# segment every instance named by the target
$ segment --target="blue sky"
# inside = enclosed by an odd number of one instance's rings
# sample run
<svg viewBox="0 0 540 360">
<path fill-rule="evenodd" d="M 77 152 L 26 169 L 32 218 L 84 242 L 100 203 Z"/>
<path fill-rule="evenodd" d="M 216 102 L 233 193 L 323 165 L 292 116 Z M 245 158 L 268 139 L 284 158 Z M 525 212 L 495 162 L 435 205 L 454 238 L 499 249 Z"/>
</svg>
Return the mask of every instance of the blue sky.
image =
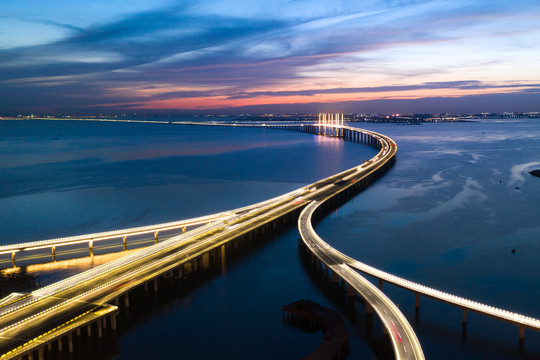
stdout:
<svg viewBox="0 0 540 360">
<path fill-rule="evenodd" d="M 439 112 L 540 111 L 540 2 L 535 0 L 403 1 L 280 0 L 272 1 L 245 0 L 191 1 L 142 0 L 130 1 L 19 0 L 0 3 L 0 113 L 45 113 L 68 112 L 80 113 L 145 112 L 301 112 L 333 109 L 358 112 Z"/>
</svg>

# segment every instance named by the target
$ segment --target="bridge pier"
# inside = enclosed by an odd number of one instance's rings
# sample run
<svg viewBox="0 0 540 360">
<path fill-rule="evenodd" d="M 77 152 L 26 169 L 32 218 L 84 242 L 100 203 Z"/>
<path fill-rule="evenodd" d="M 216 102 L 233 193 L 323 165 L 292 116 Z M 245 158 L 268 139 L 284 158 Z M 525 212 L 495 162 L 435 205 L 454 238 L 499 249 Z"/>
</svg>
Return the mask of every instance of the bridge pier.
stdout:
<svg viewBox="0 0 540 360">
<path fill-rule="evenodd" d="M 73 353 L 73 334 L 70 332 L 68 335 L 68 351 L 71 353 Z"/>
<path fill-rule="evenodd" d="M 420 295 L 419 293 L 415 293 L 415 309 L 418 311 L 420 307 Z"/>
<path fill-rule="evenodd" d="M 518 326 L 519 334 L 519 339 L 520 343 L 523 343 L 524 342 L 524 338 L 525 328 L 524 326 Z"/>
<path fill-rule="evenodd" d="M 154 240 L 157 245 L 158 242 L 158 231 L 155 231 L 154 234 Z"/>
<path fill-rule="evenodd" d="M 52 246 L 51 250 L 52 254 L 52 261 L 55 262 L 56 260 L 56 253 L 55 246 Z"/>
<path fill-rule="evenodd" d="M 178 268 L 178 277 L 179 279 L 183 279 L 183 265 L 180 265 Z"/>
<path fill-rule="evenodd" d="M 111 314 L 111 330 L 117 330 L 117 327 L 116 314 Z"/>
<path fill-rule="evenodd" d="M 16 257 L 15 252 L 12 252 L 12 262 L 14 269 L 16 266 Z"/>
<path fill-rule="evenodd" d="M 127 250 L 127 236 L 123 236 L 123 245 L 124 251 Z"/>
<path fill-rule="evenodd" d="M 467 322 L 467 311 L 466 309 L 462 309 L 462 324 L 466 324 Z"/>
<path fill-rule="evenodd" d="M 91 239 L 89 242 L 89 256 L 92 256 L 93 254 L 93 242 Z"/>
<path fill-rule="evenodd" d="M 97 322 L 97 330 L 98 338 L 102 338 L 102 323 L 101 319 L 98 319 Z"/>
<path fill-rule="evenodd" d="M 383 291 L 383 281 L 382 279 L 378 279 L 378 287 L 381 292 Z"/>
<path fill-rule="evenodd" d="M 365 309 L 366 315 L 370 315 L 373 314 L 374 310 L 371 304 L 367 301 L 365 301 Z M 384 325 L 383 328 L 385 328 Z"/>
<path fill-rule="evenodd" d="M 202 255 L 202 268 L 204 269 L 208 269 L 210 266 L 210 254 L 208 253 L 206 253 Z M 236 240 L 233 241 L 234 247 L 236 249 L 238 245 Z"/>
</svg>

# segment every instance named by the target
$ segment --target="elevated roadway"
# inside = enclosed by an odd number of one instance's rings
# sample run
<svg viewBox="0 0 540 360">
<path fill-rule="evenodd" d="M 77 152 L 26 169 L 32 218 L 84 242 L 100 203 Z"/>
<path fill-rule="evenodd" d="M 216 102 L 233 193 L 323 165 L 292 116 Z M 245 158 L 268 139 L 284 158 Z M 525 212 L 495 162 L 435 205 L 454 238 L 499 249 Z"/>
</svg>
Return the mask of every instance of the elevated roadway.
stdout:
<svg viewBox="0 0 540 360">
<path fill-rule="evenodd" d="M 393 302 L 381 291 L 347 264 L 340 255 L 340 254 L 323 241 L 314 231 L 311 222 L 312 213 L 322 204 L 322 201 L 312 201 L 304 210 L 301 214 L 298 223 L 300 234 L 305 244 L 313 254 L 335 274 L 348 284 L 350 291 L 351 287 L 366 300 L 366 308 L 368 312 L 372 309 L 377 313 L 390 337 L 396 359 L 424 359 L 423 351 L 413 329 L 405 317 Z"/>
<path fill-rule="evenodd" d="M 178 268 L 183 264 L 206 254 L 214 254 L 222 250 L 222 246 L 243 235 L 265 227 L 298 210 L 313 199 L 327 197 L 351 186 L 356 180 L 356 175 L 365 172 L 367 167 L 373 172 L 383 164 L 374 160 L 275 198 L 240 209 L 197 219 L 202 222 L 213 221 L 184 234 L 174 237 L 111 262 L 92 269 L 25 295 L 13 296 L 0 302 L 0 353 L 4 354 L 0 358 L 10 358 L 29 354 L 42 345 L 38 340 L 43 333 L 50 334 L 50 328 L 56 328 L 70 319 L 78 316 L 92 306 L 103 305 L 111 301 L 118 302 L 119 297 L 126 294 L 132 289 Z M 130 229 L 131 233 L 145 231 L 159 231 L 166 227 L 187 225 L 187 221 L 158 227 Z M 66 239 L 54 239 L 34 246 L 56 246 Z M 126 230 L 98 235 L 102 237 L 119 236 L 126 236 Z M 386 144 L 379 154 L 381 156 L 391 151 L 391 144 Z M 88 241 L 88 237 L 84 237 L 74 241 Z"/>
<path fill-rule="evenodd" d="M 53 247 L 75 242 L 89 242 L 100 239 L 131 236 L 135 234 L 157 232 L 186 226 L 201 225 L 195 229 L 140 250 L 121 258 L 35 291 L 29 294 L 14 294 L 0 301 L 0 355 L 0 359 L 21 357 L 43 348 L 44 333 L 51 342 L 66 333 L 65 324 L 99 306 L 105 306 L 113 300 L 117 304 L 122 296 L 127 305 L 129 291 L 139 286 L 154 281 L 154 287 L 158 277 L 176 270 L 181 271 L 183 265 L 206 256 L 219 257 L 227 244 L 246 235 L 252 235 L 257 231 L 263 231 L 285 217 L 296 214 L 306 207 L 299 220 L 299 227 L 302 237 L 315 256 L 365 298 L 367 302 L 378 314 L 391 337 L 393 347 L 397 359 L 422 359 L 423 355 L 417 339 L 405 318 L 386 296 L 358 273 L 360 271 L 414 292 L 417 298 L 422 295 L 460 307 L 464 310 L 464 320 L 467 311 L 473 311 L 515 324 L 519 327 L 521 340 L 525 328 L 540 331 L 540 320 L 481 304 L 417 284 L 373 268 L 349 257 L 332 248 L 318 237 L 311 226 L 311 216 L 316 209 L 333 197 L 340 196 L 353 188 L 360 189 L 366 186 L 393 161 L 397 148 L 396 144 L 389 138 L 373 132 L 345 126 L 322 126 L 318 124 L 271 125 L 261 124 L 265 127 L 294 130 L 363 142 L 379 149 L 379 153 L 367 162 L 278 197 L 239 209 L 194 219 L 152 226 L 38 242 L 22 244 L 0 250 L 6 252 L 26 251 L 40 247 Z M 252 126 L 244 123 L 237 126 Z"/>
</svg>

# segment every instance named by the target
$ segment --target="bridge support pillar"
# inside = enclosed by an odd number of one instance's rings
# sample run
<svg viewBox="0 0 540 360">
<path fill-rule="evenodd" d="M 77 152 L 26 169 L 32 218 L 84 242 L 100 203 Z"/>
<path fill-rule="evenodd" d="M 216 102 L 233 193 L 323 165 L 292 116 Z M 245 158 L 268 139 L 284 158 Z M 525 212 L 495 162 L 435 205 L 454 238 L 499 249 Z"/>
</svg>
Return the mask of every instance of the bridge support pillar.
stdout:
<svg viewBox="0 0 540 360">
<path fill-rule="evenodd" d="M 54 245 L 51 249 L 52 253 L 52 261 L 55 262 L 56 260 L 56 252 L 55 247 Z"/>
<path fill-rule="evenodd" d="M 125 307 L 129 307 L 129 293 L 126 292 L 125 296 L 124 294 L 124 305 Z"/>
<path fill-rule="evenodd" d="M 112 330 L 116 330 L 117 329 L 116 314 L 112 314 L 111 317 L 111 328 Z"/>
<path fill-rule="evenodd" d="M 16 267 L 16 257 L 15 252 L 12 252 L 12 261 L 13 267 Z"/>
<path fill-rule="evenodd" d="M 382 279 L 378 279 L 378 287 L 381 292 L 383 291 L 383 281 Z"/>
<path fill-rule="evenodd" d="M 91 324 L 88 324 L 87 327 L 87 336 L 90 337 L 92 336 L 92 331 Z"/>
<path fill-rule="evenodd" d="M 68 335 L 68 351 L 71 353 L 73 353 L 73 335 L 74 334 L 70 333 Z"/>
<path fill-rule="evenodd" d="M 43 347 L 39 347 L 38 350 L 38 359 L 40 360 L 44 360 L 44 349 Z"/>
<path fill-rule="evenodd" d="M 519 334 L 519 341 L 522 342 L 524 341 L 524 337 L 525 327 L 523 326 L 518 326 Z"/>
<path fill-rule="evenodd" d="M 178 268 L 178 278 L 181 279 L 183 278 L 183 265 L 180 265 Z"/>
<path fill-rule="evenodd" d="M 91 239 L 89 242 L 89 256 L 92 256 L 93 254 L 93 242 Z"/>
<path fill-rule="evenodd" d="M 327 265 L 323 265 L 324 267 L 324 275 L 327 279 L 329 275 L 329 269 Z"/>
<path fill-rule="evenodd" d="M 462 323 L 465 324 L 466 324 L 467 320 L 467 311 L 466 309 L 462 309 Z"/>
<path fill-rule="evenodd" d="M 351 297 L 355 297 L 356 292 L 354 288 L 351 284 L 348 284 L 348 296 Z"/>
<path fill-rule="evenodd" d="M 48 351 L 52 351 L 52 343 L 50 340 L 47 344 L 47 347 Z"/>
<path fill-rule="evenodd" d="M 420 294 L 416 293 L 415 294 L 415 308 L 418 310 L 420 307 Z"/>
<path fill-rule="evenodd" d="M 81 334 L 81 328 L 77 328 L 76 332 L 77 336 L 80 336 Z"/>
<path fill-rule="evenodd" d="M 339 276 L 334 272 L 332 272 L 332 283 L 338 283 L 339 281 Z"/>
<path fill-rule="evenodd" d="M 144 286 L 143 284 L 144 288 L 144 291 L 148 291 L 148 282 L 144 282 Z"/>
<path fill-rule="evenodd" d="M 158 280 L 159 279 L 155 278 L 153 280 L 153 290 L 154 292 L 158 292 Z"/>
<path fill-rule="evenodd" d="M 28 353 L 28 360 L 33 360 L 33 351 L 32 351 Z"/>
<path fill-rule="evenodd" d="M 123 246 L 124 250 L 127 250 L 127 236 L 123 236 Z"/>
<path fill-rule="evenodd" d="M 63 351 L 62 344 L 62 337 L 60 337 L 60 339 L 59 337 L 57 341 L 58 347 L 58 351 L 61 352 Z"/>
<path fill-rule="evenodd" d="M 186 231 L 186 226 L 182 227 L 182 233 L 185 233 Z"/>
<path fill-rule="evenodd" d="M 371 314 L 375 311 L 374 310 L 370 303 L 366 301 L 365 304 L 365 310 L 366 314 Z"/>
<path fill-rule="evenodd" d="M 154 239 L 155 243 L 158 243 L 158 231 L 154 232 Z"/>
<path fill-rule="evenodd" d="M 102 338 L 102 323 L 101 319 L 98 319 L 97 322 L 97 328 L 98 338 Z"/>
</svg>

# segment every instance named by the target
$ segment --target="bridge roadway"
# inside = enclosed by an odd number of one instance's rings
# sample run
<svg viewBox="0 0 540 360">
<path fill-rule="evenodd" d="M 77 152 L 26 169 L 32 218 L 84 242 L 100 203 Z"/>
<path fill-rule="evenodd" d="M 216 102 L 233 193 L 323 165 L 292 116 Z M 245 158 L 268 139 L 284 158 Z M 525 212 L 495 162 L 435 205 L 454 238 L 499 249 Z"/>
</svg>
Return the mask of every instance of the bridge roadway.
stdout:
<svg viewBox="0 0 540 360">
<path fill-rule="evenodd" d="M 351 287 L 365 299 L 366 303 L 366 312 L 370 312 L 372 308 L 380 318 L 390 337 L 396 358 L 397 359 L 424 359 L 423 351 L 413 329 L 405 317 L 393 302 L 381 291 L 344 262 L 337 252 L 322 240 L 314 231 L 311 222 L 311 218 L 313 213 L 324 201 L 312 201 L 304 210 L 301 214 L 298 223 L 300 234 L 304 242 L 311 252 L 335 274 L 345 281 L 346 281 L 349 287 L 349 294 L 351 294 Z"/>
<path fill-rule="evenodd" d="M 312 200 L 329 197 L 349 187 L 365 174 L 365 168 L 369 167 L 371 172 L 381 167 L 389 159 L 383 156 L 394 151 L 395 144 L 386 144 L 372 161 L 329 177 L 281 196 L 257 204 L 233 211 L 230 216 L 218 220 L 134 253 L 35 291 L 28 295 L 7 299 L 0 304 L 0 353 L 4 354 L 0 358 L 10 358 L 22 356 L 42 346 L 38 340 L 40 335 L 97 305 L 102 305 L 113 300 L 117 301 L 121 295 L 127 294 L 130 290 L 177 268 L 182 264 L 217 249 L 240 236 L 265 226 L 299 209 Z"/>
<path fill-rule="evenodd" d="M 92 250 L 92 242 L 117 238 L 124 238 L 124 245 L 128 236 L 132 236 L 153 233 L 157 241 L 158 232 L 177 229 L 181 228 L 184 233 L 187 227 L 195 226 L 230 217 L 233 213 L 228 211 L 185 220 L 132 228 L 74 236 L 15 244 L 6 245 L 0 246 L 0 255 L 5 254 L 11 254 L 13 262 L 15 266 L 15 254 L 19 252 L 49 248 L 53 249 L 53 255 L 56 247 L 79 244 L 87 242 Z"/>
<path fill-rule="evenodd" d="M 520 341 L 523 341 L 525 329 L 540 331 L 540 320 L 535 318 L 495 307 L 451 294 L 420 284 L 405 279 L 383 271 L 356 260 L 332 248 L 319 237 L 313 229 L 311 222 L 312 215 L 315 211 L 325 200 L 310 202 L 300 216 L 298 222 L 299 231 L 305 244 L 318 258 L 362 295 L 371 305 L 383 302 L 384 294 L 373 286 L 372 290 L 370 284 L 364 284 L 365 279 L 350 272 L 353 269 L 377 278 L 381 288 L 384 281 L 408 290 L 414 292 L 416 297 L 416 307 L 419 308 L 420 295 L 458 307 L 462 309 L 462 321 L 465 325 L 467 318 L 467 311 L 471 311 L 479 314 L 510 323 L 518 327 Z M 371 160 L 375 162 L 386 156 L 393 156 L 393 153 L 385 153 L 384 141 L 394 142 L 383 135 L 373 134 L 374 138 L 383 143 L 381 152 Z M 408 328 L 404 328 L 410 338 L 409 344 L 415 344 L 414 340 L 416 337 L 409 324 Z M 384 310 L 385 314 L 377 313 L 384 322 L 393 321 L 385 318 L 389 316 L 389 311 Z M 397 355 L 399 352 L 399 344 L 395 340 L 393 345 Z M 379 292 L 380 301 L 373 298 L 375 290 Z M 420 358 L 420 347 L 416 357 L 411 357 L 410 351 L 407 358 Z M 398 335 L 403 332 L 398 331 L 397 336 L 393 340 L 400 339 L 404 337 Z M 392 144 L 391 150 L 396 151 L 395 144 Z M 387 304 L 390 311 L 394 304 Z M 398 324 L 405 325 L 406 319 Z M 364 171 L 368 171 L 370 167 L 366 167 Z M 399 354 L 404 357 L 407 354 Z"/>
</svg>

